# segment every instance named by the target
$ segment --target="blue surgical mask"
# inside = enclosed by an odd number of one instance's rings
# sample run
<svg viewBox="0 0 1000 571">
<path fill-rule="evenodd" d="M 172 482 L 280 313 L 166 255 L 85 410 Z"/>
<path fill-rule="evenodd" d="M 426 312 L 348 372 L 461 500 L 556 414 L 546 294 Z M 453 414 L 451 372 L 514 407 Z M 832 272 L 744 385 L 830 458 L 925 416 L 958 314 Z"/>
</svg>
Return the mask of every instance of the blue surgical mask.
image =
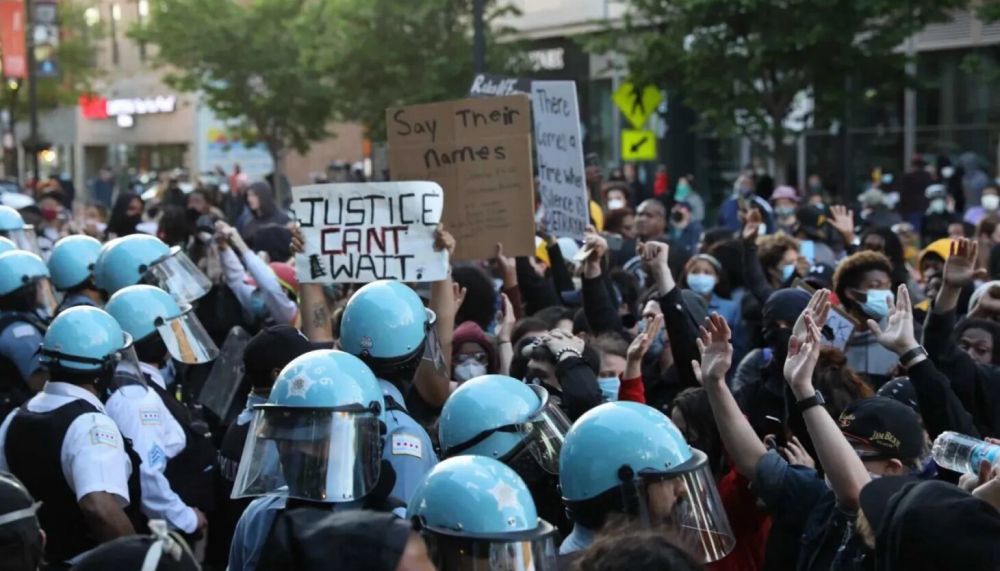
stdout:
<svg viewBox="0 0 1000 571">
<path fill-rule="evenodd" d="M 618 395 L 621 382 L 618 377 L 597 378 L 604 402 L 613 402 L 618 400 Z"/>
<path fill-rule="evenodd" d="M 665 329 L 661 328 L 657 335 L 653 340 L 647 352 L 647 355 L 652 355 L 658 358 L 667 347 L 667 338 Z M 639 322 L 639 333 L 644 333 L 647 327 L 648 321 L 644 319 Z"/>
<path fill-rule="evenodd" d="M 249 311 L 254 319 L 263 319 L 267 317 L 268 311 L 262 292 L 260 290 L 256 290 L 251 294 L 250 301 L 250 306 Z"/>
<path fill-rule="evenodd" d="M 782 275 L 782 283 L 786 282 L 792 277 L 795 272 L 795 263 L 790 263 L 792 264 L 787 264 L 781 267 Z"/>
<path fill-rule="evenodd" d="M 887 316 L 889 312 L 889 301 L 892 297 L 892 291 L 888 289 L 871 289 L 866 292 L 866 300 L 862 305 L 862 309 L 868 316 L 877 321 L 879 321 Z"/>
<path fill-rule="evenodd" d="M 717 278 L 709 274 L 689 274 L 687 277 L 687 284 L 689 288 L 699 294 L 704 295 L 712 293 L 717 283 Z"/>
</svg>

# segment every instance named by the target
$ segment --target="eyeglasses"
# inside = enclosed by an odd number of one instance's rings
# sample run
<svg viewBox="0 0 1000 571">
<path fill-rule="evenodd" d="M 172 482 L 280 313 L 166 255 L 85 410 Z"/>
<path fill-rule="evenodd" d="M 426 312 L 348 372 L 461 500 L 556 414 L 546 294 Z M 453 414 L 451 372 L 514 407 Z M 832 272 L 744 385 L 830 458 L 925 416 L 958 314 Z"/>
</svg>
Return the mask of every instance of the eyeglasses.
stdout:
<svg viewBox="0 0 1000 571">
<path fill-rule="evenodd" d="M 489 361 L 489 357 L 488 353 L 484 352 L 477 352 L 473 353 L 459 354 L 455 356 L 456 363 L 464 363 L 472 361 L 477 361 L 483 364 L 487 364 Z"/>
</svg>

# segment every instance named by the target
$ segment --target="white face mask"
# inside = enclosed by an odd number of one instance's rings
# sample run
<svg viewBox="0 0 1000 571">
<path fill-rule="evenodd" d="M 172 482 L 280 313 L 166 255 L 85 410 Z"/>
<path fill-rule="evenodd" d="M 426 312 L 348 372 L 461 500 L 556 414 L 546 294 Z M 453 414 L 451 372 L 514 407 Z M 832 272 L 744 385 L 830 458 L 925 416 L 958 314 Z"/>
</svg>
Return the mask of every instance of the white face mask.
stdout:
<svg viewBox="0 0 1000 571">
<path fill-rule="evenodd" d="M 984 209 L 992 211 L 997 210 L 1000 206 L 1000 196 L 996 195 L 983 195 L 981 198 L 981 204 Z"/>
<path fill-rule="evenodd" d="M 609 199 L 607 205 L 609 210 L 617 210 L 625 207 L 625 201 L 618 199 Z"/>
<path fill-rule="evenodd" d="M 485 375 L 487 372 L 487 367 L 479 362 L 474 360 L 461 363 L 455 366 L 454 376 L 456 381 L 460 383 Z"/>
</svg>

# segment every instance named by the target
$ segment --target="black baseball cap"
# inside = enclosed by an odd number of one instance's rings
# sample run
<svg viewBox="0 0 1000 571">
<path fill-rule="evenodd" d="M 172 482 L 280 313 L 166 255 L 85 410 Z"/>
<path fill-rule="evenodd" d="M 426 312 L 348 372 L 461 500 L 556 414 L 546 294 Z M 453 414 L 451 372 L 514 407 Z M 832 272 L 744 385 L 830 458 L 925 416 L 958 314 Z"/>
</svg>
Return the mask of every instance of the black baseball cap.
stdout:
<svg viewBox="0 0 1000 571">
<path fill-rule="evenodd" d="M 888 398 L 898 401 L 909 407 L 919 414 L 919 405 L 917 395 L 909 377 L 904 376 L 894 378 L 881 387 L 877 392 L 877 396 Z"/>
<path fill-rule="evenodd" d="M 296 358 L 312 350 L 324 348 L 320 345 L 311 343 L 302 332 L 292 326 L 284 325 L 277 325 L 262 330 L 249 341 L 245 349 L 243 358 L 245 370 L 245 376 L 253 388 L 269 389 L 273 384 L 272 372 L 276 369 L 280 371 L 290 362 Z"/>
<path fill-rule="evenodd" d="M 815 288 L 833 289 L 833 282 L 834 268 L 829 265 L 820 263 L 812 265 L 804 281 Z"/>
<path fill-rule="evenodd" d="M 839 419 L 839 425 L 842 433 L 853 444 L 862 444 L 874 450 L 880 458 L 886 459 L 893 458 L 903 461 L 915 460 L 921 456 L 924 448 L 924 432 L 917 414 L 908 406 L 898 401 L 883 397 L 875 397 L 854 402 L 844 410 Z"/>
</svg>

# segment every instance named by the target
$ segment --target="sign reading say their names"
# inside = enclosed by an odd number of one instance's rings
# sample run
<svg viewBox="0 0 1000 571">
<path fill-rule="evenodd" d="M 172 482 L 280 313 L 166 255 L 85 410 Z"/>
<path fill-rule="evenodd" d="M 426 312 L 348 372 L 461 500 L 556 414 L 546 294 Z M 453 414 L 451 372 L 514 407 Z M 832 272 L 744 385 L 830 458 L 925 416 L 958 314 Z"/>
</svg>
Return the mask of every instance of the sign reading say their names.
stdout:
<svg viewBox="0 0 1000 571">
<path fill-rule="evenodd" d="M 546 231 L 553 235 L 582 240 L 589 221 L 589 204 L 585 178 L 581 131 L 575 81 L 533 81 L 532 90 L 538 170 L 539 192 L 544 210 Z"/>
<path fill-rule="evenodd" d="M 428 180 L 436 182 L 444 189 L 443 223 L 456 239 L 455 260 L 475 260 L 495 257 L 496 243 L 503 243 L 505 255 L 528 256 L 534 253 L 534 204 L 531 147 L 531 110 L 529 98 L 523 94 L 499 97 L 483 97 L 387 109 L 390 174 L 393 180 Z"/>
<path fill-rule="evenodd" d="M 408 182 L 347 183 L 301 186 L 292 189 L 293 209 L 305 243 L 305 252 L 295 255 L 296 272 L 301 283 L 365 283 L 381 279 L 390 279 L 413 282 L 443 281 L 448 275 L 449 260 L 446 251 L 434 251 L 434 233 L 441 219 L 445 193 L 435 182 L 415 181 Z"/>
</svg>

